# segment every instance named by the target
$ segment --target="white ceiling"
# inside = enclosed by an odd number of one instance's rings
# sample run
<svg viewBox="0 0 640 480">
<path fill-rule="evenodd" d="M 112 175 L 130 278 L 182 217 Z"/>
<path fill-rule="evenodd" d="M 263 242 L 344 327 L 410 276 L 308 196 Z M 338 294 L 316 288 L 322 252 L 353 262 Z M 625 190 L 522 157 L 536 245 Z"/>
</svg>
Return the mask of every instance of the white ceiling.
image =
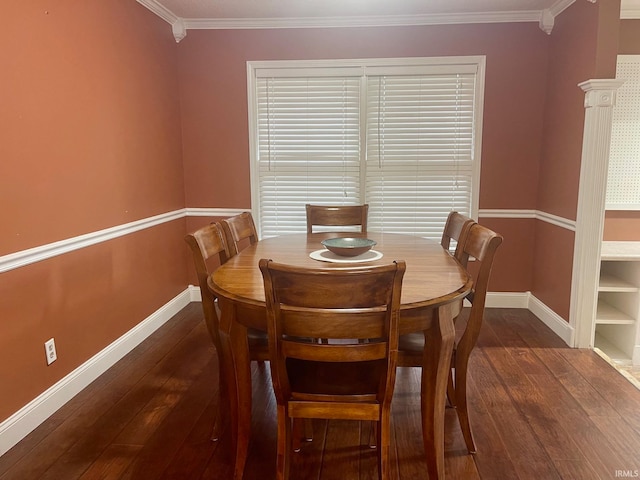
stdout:
<svg viewBox="0 0 640 480">
<path fill-rule="evenodd" d="M 545 32 L 550 33 L 556 16 L 576 1 L 591 2 L 612 0 L 136 0 L 171 24 L 176 41 L 180 41 L 190 29 L 245 28 L 339 27 L 344 26 L 418 25 L 458 23 L 538 22 Z M 640 0 L 621 0 L 621 18 L 640 18 Z"/>
<path fill-rule="evenodd" d="M 493 12 L 529 11 L 534 10 L 540 11 L 551 7 L 558 0 L 159 0 L 157 1 L 180 18 L 261 18 L 361 16 L 390 15 L 410 15 Z"/>
</svg>

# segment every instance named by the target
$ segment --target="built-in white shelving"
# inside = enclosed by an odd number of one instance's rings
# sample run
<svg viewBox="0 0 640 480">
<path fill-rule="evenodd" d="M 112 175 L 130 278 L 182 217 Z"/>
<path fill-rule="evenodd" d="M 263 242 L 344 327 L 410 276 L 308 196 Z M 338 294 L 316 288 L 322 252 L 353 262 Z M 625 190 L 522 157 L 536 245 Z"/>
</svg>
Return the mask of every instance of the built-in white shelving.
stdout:
<svg viewBox="0 0 640 480">
<path fill-rule="evenodd" d="M 595 346 L 601 350 L 617 363 L 640 365 L 640 242 L 603 242 L 601 252 L 601 262 L 597 308 L 595 323 Z"/>
</svg>

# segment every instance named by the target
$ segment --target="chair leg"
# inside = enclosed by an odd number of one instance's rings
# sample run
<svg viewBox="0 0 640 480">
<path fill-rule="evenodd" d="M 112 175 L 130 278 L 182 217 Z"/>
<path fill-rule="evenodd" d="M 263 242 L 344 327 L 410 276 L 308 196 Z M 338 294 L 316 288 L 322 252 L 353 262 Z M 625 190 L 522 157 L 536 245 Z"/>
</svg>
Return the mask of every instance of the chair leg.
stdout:
<svg viewBox="0 0 640 480">
<path fill-rule="evenodd" d="M 313 426 L 312 419 L 304 419 L 304 437 L 305 441 L 309 442 L 313 441 Z"/>
<path fill-rule="evenodd" d="M 454 369 L 450 369 L 449 374 L 447 385 L 447 399 L 449 403 L 450 406 L 456 408 L 455 391 L 453 377 L 454 373 Z"/>
<path fill-rule="evenodd" d="M 277 443 L 276 480 L 288 480 L 291 460 L 292 440 L 292 420 L 288 415 L 288 411 L 286 407 L 281 405 L 277 407 Z"/>
<path fill-rule="evenodd" d="M 294 418 L 292 425 L 292 448 L 294 452 L 299 452 L 301 449 L 301 441 L 303 433 L 303 419 L 298 418 Z"/>
<path fill-rule="evenodd" d="M 465 443 L 470 454 L 476 454 L 476 448 L 471 429 L 469 420 L 467 400 L 467 362 L 464 362 L 460 365 L 456 365 L 455 372 L 455 401 L 457 414 L 465 442 Z"/>
<path fill-rule="evenodd" d="M 212 430 L 211 437 L 211 441 L 213 442 L 217 442 L 222 434 L 221 416 L 219 411 L 217 412 L 216 413 L 216 417 L 214 420 L 214 424 Z"/>
<path fill-rule="evenodd" d="M 369 448 L 373 449 L 377 448 L 378 443 L 377 439 L 378 433 L 377 422 L 371 421 L 370 423 L 369 434 L 369 438 L 368 445 L 369 443 Z"/>
<path fill-rule="evenodd" d="M 391 448 L 390 443 L 391 434 L 390 429 L 390 412 L 382 412 L 381 419 L 376 426 L 378 445 L 377 449 L 378 451 L 378 476 L 379 480 L 387 480 L 391 478 L 390 469 L 390 452 Z"/>
<path fill-rule="evenodd" d="M 312 420 L 308 419 L 294 418 L 292 428 L 292 447 L 294 452 L 299 452 L 301 449 L 301 445 L 302 439 L 310 443 L 313 439 L 313 427 Z"/>
<path fill-rule="evenodd" d="M 222 367 L 219 367 L 218 377 L 219 379 L 218 404 L 211 435 L 211 441 L 217 442 L 223 434 L 226 427 L 227 422 L 230 417 L 229 408 L 229 399 L 226 393 L 226 382 L 222 381 L 222 376 L 223 374 Z M 218 356 L 219 360 L 220 356 Z"/>
</svg>

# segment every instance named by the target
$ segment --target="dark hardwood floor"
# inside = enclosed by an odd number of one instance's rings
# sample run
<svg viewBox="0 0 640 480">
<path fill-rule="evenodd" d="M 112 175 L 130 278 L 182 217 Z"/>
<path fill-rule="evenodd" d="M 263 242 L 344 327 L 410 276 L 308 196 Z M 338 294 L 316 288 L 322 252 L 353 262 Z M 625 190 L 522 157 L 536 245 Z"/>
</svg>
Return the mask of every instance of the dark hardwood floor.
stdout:
<svg viewBox="0 0 640 480">
<path fill-rule="evenodd" d="M 474 457 L 466 452 L 454 410 L 446 409 L 446 467 L 447 479 L 599 479 L 630 478 L 640 476 L 640 391 L 592 351 L 568 348 L 529 311 L 512 309 L 488 309 L 478 346 L 472 356 L 469 388 L 471 419 L 479 451 Z M 209 441 L 217 396 L 216 357 L 204 325 L 199 303 L 192 303 L 7 453 L 0 458 L 0 480 L 125 478 L 136 479 L 230 479 L 230 447 L 225 436 L 218 442 Z M 375 451 L 367 447 L 370 424 L 334 421 L 313 423 L 314 437 L 295 457 L 291 478 L 298 480 L 377 479 Z M 394 400 L 393 415 L 394 439 L 393 478 L 408 480 L 427 478 L 422 452 L 419 400 L 419 370 L 400 368 Z M 275 411 L 267 364 L 254 365 L 254 430 L 245 479 L 273 479 L 275 468 Z"/>
</svg>

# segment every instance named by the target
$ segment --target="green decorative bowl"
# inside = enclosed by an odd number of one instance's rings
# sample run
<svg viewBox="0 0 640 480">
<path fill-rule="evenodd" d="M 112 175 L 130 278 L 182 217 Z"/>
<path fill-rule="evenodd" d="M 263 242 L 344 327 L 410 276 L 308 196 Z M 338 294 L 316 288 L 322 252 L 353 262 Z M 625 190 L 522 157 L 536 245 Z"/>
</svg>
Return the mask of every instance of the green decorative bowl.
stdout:
<svg viewBox="0 0 640 480">
<path fill-rule="evenodd" d="M 351 237 L 339 237 L 335 238 L 331 238 L 321 241 L 321 244 L 328 250 L 340 256 L 351 257 L 363 254 L 371 249 L 377 242 L 371 239 Z"/>
</svg>

